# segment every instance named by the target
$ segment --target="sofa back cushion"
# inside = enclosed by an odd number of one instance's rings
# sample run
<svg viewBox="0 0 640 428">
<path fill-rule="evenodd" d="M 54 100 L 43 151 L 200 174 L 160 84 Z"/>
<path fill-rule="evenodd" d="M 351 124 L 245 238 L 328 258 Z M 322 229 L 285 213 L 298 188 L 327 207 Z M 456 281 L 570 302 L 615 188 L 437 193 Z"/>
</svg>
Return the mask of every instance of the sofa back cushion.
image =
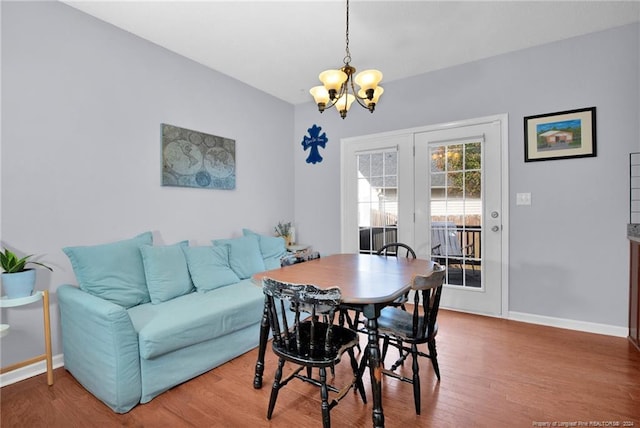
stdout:
<svg viewBox="0 0 640 428">
<path fill-rule="evenodd" d="M 217 246 L 227 246 L 229 251 L 229 263 L 231 268 L 241 280 L 248 278 L 254 274 L 265 270 L 265 265 L 260 250 L 258 236 L 253 235 L 229 239 L 219 239 L 212 242 Z"/>
<path fill-rule="evenodd" d="M 191 292 L 193 291 L 193 284 L 188 270 L 183 248 L 188 248 L 188 241 L 184 241 L 174 245 L 164 246 L 158 246 L 144 245 L 140 246 L 145 272 L 147 286 L 152 304 L 157 304 Z"/>
<path fill-rule="evenodd" d="M 186 257 L 188 269 L 194 285 L 199 292 L 206 292 L 221 287 L 239 282 L 240 278 L 231 268 L 229 262 L 229 247 L 224 246 L 218 246 L 184 247 L 183 250 Z"/>
<path fill-rule="evenodd" d="M 276 269 L 281 267 L 281 260 L 286 254 L 286 250 L 284 238 L 258 234 L 249 229 L 244 228 L 243 231 L 243 235 L 246 236 L 254 235 L 258 237 L 260 252 L 261 252 L 266 270 Z"/>
<path fill-rule="evenodd" d="M 152 244 L 152 232 L 146 232 L 131 239 L 100 245 L 67 247 L 62 249 L 70 260 L 81 289 L 93 295 L 110 301 L 126 308 L 149 302 L 150 298 L 147 288 L 140 246 Z"/>
</svg>

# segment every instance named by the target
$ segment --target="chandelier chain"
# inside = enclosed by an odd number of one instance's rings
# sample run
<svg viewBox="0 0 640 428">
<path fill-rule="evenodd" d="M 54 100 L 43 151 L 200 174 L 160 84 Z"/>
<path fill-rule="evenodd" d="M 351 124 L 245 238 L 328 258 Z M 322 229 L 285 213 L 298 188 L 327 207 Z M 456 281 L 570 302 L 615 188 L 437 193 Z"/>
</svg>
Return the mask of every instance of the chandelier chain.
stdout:
<svg viewBox="0 0 640 428">
<path fill-rule="evenodd" d="M 346 0 L 346 33 L 345 31 L 346 46 L 345 50 L 346 54 L 343 60 L 343 62 L 347 65 L 349 65 L 351 61 L 351 57 L 349 47 L 349 0 Z"/>
</svg>

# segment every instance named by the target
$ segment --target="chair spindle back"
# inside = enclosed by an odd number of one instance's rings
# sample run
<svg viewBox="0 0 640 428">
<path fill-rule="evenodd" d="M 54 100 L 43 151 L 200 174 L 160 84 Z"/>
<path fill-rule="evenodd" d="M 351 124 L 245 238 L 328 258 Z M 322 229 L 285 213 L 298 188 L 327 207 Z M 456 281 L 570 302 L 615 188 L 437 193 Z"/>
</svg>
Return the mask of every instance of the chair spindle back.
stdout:
<svg viewBox="0 0 640 428">
<path fill-rule="evenodd" d="M 444 266 L 436 264 L 434 267 L 433 273 L 428 276 L 417 275 L 413 278 L 412 285 L 412 289 L 415 290 L 414 298 L 413 319 L 413 337 L 429 337 L 433 332 L 435 327 L 442 289 L 446 270 Z M 422 318 L 420 312 L 422 311 Z"/>
<path fill-rule="evenodd" d="M 331 350 L 332 346 L 333 323 L 336 312 L 341 302 L 341 293 L 339 287 L 321 289 L 313 285 L 285 283 L 268 278 L 263 278 L 263 289 L 267 302 L 268 315 L 273 335 L 274 346 L 291 351 L 295 350 L 301 357 L 313 359 L 315 355 L 325 354 Z M 290 311 L 294 311 L 293 326 L 288 325 L 287 315 Z M 308 319 L 311 325 L 309 329 L 301 329 L 300 325 Z M 324 322 L 320 321 L 319 316 L 321 316 Z"/>
</svg>

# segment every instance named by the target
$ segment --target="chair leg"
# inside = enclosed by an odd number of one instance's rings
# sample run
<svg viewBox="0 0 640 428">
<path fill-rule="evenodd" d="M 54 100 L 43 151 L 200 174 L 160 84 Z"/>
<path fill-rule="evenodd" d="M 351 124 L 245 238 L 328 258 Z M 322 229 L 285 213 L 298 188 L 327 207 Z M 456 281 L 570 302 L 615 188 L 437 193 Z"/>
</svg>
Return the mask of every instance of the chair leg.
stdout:
<svg viewBox="0 0 640 428">
<path fill-rule="evenodd" d="M 389 343 L 389 340 L 390 342 L 389 336 L 384 336 L 383 345 L 381 352 L 381 358 L 384 363 L 388 349 Z"/>
<path fill-rule="evenodd" d="M 421 411 L 420 382 L 419 375 L 418 352 L 416 344 L 412 344 L 411 355 L 412 353 L 413 362 L 412 366 L 413 372 L 413 382 L 414 401 L 416 413 L 418 415 L 420 415 Z"/>
<path fill-rule="evenodd" d="M 341 309 L 339 315 L 339 324 L 340 326 L 344 326 L 346 324 L 348 328 L 352 329 L 356 329 L 354 327 L 354 322 L 351 317 L 348 310 L 346 309 Z"/>
<path fill-rule="evenodd" d="M 326 381 L 326 367 L 319 367 L 320 376 L 320 380 L 321 386 L 320 390 L 321 394 L 321 404 L 322 412 L 323 428 L 330 428 L 330 410 L 328 400 L 328 389 Z"/>
<path fill-rule="evenodd" d="M 283 368 L 285 361 L 284 359 L 280 358 L 278 364 L 275 374 L 274 381 L 271 393 L 267 415 L 267 419 L 271 419 L 277 398 L 280 387 L 280 381 L 282 377 Z"/>
<path fill-rule="evenodd" d="M 307 367 L 307 377 L 312 378 L 312 367 Z M 330 368 L 332 377 L 335 377 L 335 367 L 333 364 Z"/>
<path fill-rule="evenodd" d="M 363 313 L 359 310 L 355 310 L 354 312 L 353 323 L 353 327 L 356 331 L 360 331 L 361 329 L 360 323 L 361 324 L 366 327 L 366 322 L 361 319 L 361 314 Z"/>
<path fill-rule="evenodd" d="M 355 380 L 354 389 L 354 393 L 356 390 L 360 393 L 363 403 L 367 404 L 366 398 L 366 394 L 364 389 L 364 385 L 362 381 L 362 377 L 360 374 L 358 364 L 355 358 L 354 352 L 351 347 L 347 352 L 348 352 Z"/>
<path fill-rule="evenodd" d="M 436 375 L 438 380 L 439 382 L 441 378 L 440 375 L 439 366 L 437 361 L 437 357 L 436 344 L 435 339 L 432 339 L 432 340 L 428 342 L 428 346 L 430 358 Z"/>
<path fill-rule="evenodd" d="M 354 313 L 354 317 L 352 321 L 350 323 L 350 328 L 356 331 L 360 331 L 360 326 L 359 328 L 361 311 L 355 309 Z M 359 352 L 363 352 L 362 351 L 360 344 L 358 342 L 357 347 Z"/>
<path fill-rule="evenodd" d="M 402 340 L 398 339 L 397 340 L 399 354 L 399 358 L 402 359 L 402 365 L 403 363 L 404 365 L 404 359 L 401 358 L 403 357 L 403 344 Z"/>
<path fill-rule="evenodd" d="M 339 324 L 342 328 L 346 322 L 348 328 L 358 331 L 358 324 L 359 312 L 355 310 L 355 317 L 353 321 L 347 309 L 341 309 L 339 316 Z M 357 347 L 359 352 L 361 352 L 361 348 L 358 342 Z"/>
<path fill-rule="evenodd" d="M 385 336 L 386 346 L 390 344 L 398 349 L 399 355 L 398 359 L 393 363 L 389 370 L 394 372 L 399 366 L 404 365 L 405 360 L 409 356 L 411 352 L 409 348 L 405 347 L 403 342 L 398 338 L 390 338 L 389 336 Z M 383 355 L 386 354 L 386 350 L 384 350 Z M 383 342 L 383 349 L 385 345 Z"/>
<path fill-rule="evenodd" d="M 364 372 L 366 369 L 368 363 L 369 351 L 368 347 L 365 347 L 363 354 L 360 357 L 360 363 L 358 371 L 358 376 L 361 377 L 363 376 Z"/>
</svg>

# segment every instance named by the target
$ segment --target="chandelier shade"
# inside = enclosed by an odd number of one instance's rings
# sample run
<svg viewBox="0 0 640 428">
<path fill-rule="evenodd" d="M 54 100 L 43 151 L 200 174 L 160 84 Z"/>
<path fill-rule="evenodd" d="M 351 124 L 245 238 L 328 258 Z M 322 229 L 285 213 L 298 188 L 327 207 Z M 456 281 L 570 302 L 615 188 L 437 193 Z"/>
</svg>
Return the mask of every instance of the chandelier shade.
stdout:
<svg viewBox="0 0 640 428">
<path fill-rule="evenodd" d="M 313 96 L 315 101 L 319 106 L 322 105 L 324 111 L 324 107 L 328 104 L 330 100 L 329 93 L 324 86 L 316 86 L 310 89 L 311 96 Z"/>
<path fill-rule="evenodd" d="M 335 105 L 336 108 L 343 118 L 346 117 L 346 112 L 347 112 L 352 104 L 355 100 L 356 97 L 352 94 L 346 93 L 336 100 Z M 342 114 L 344 111 L 345 113 L 344 117 Z"/>
<path fill-rule="evenodd" d="M 319 76 L 319 79 L 323 84 L 325 88 L 329 91 L 333 90 L 338 91 L 347 79 L 348 75 L 341 70 L 330 70 L 332 69 L 323 71 Z"/>
<path fill-rule="evenodd" d="M 346 118 L 347 113 L 354 101 L 372 113 L 380 97 L 384 91 L 382 87 L 378 86 L 383 76 L 382 72 L 374 69 L 365 70 L 354 76 L 356 69 L 350 65 L 351 59 L 349 48 L 349 0 L 346 0 L 346 54 L 343 60 L 344 66 L 338 69 L 325 70 L 319 74 L 319 80 L 324 85 L 311 88 L 309 92 L 313 97 L 321 114 L 327 108 L 335 106 L 342 118 Z M 359 85 L 359 90 L 354 86 Z"/>
<path fill-rule="evenodd" d="M 369 89 L 375 89 L 380 81 L 381 81 L 383 76 L 381 72 L 377 70 L 366 70 L 357 74 L 355 78 L 355 83 L 361 87 L 365 91 Z"/>
<path fill-rule="evenodd" d="M 377 86 L 373 94 L 373 96 L 371 100 L 367 99 L 366 101 L 369 103 L 377 104 L 379 97 L 383 94 L 384 90 L 381 86 Z M 361 89 L 358 92 L 358 96 L 363 99 L 367 98 L 367 95 L 365 90 Z"/>
</svg>

